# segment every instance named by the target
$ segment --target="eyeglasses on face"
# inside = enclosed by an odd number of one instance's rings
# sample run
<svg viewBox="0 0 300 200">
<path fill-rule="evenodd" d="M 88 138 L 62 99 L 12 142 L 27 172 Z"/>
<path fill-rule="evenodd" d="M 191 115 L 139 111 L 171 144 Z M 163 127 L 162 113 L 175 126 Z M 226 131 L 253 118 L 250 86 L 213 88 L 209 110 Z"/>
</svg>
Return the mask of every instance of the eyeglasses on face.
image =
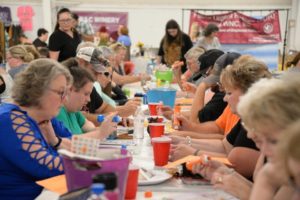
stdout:
<svg viewBox="0 0 300 200">
<path fill-rule="evenodd" d="M 68 19 L 63 19 L 57 20 L 61 23 L 69 23 L 73 20 L 70 18 Z"/>
<path fill-rule="evenodd" d="M 62 92 L 62 90 L 58 90 L 50 88 L 49 87 L 49 91 L 53 92 L 60 96 L 61 100 L 62 100 L 66 97 L 67 93 L 67 92 L 68 91 L 66 87 Z"/>
</svg>

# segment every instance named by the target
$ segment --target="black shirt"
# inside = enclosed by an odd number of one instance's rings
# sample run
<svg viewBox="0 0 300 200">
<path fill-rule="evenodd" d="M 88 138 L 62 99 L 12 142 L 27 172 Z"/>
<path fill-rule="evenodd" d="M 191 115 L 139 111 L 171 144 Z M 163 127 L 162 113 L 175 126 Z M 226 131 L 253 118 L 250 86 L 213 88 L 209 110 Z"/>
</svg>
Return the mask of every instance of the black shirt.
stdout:
<svg viewBox="0 0 300 200">
<path fill-rule="evenodd" d="M 95 113 L 96 110 L 102 106 L 103 102 L 103 100 L 94 87 L 93 88 L 92 93 L 90 95 L 90 101 L 87 105 L 87 107 L 90 113 Z"/>
<path fill-rule="evenodd" d="M 182 34 L 182 39 L 181 56 L 180 61 L 184 61 L 184 66 L 182 66 L 181 70 L 183 74 L 187 69 L 186 64 L 186 60 L 184 56 L 189 49 L 193 47 L 193 44 L 190 38 L 187 34 L 183 33 Z M 164 64 L 166 64 L 164 58 L 164 53 L 165 55 L 163 48 L 163 39 L 160 44 L 159 51 L 158 50 L 158 55 L 162 57 L 162 61 L 160 61 Z"/>
<path fill-rule="evenodd" d="M 226 137 L 227 141 L 232 145 L 235 147 L 244 147 L 256 150 L 258 150 L 258 149 L 255 144 L 253 140 L 252 140 L 247 137 L 247 133 L 246 131 L 241 124 L 241 120 L 239 120 L 237 124 L 234 126 L 230 132 Z"/>
<path fill-rule="evenodd" d="M 39 39 L 40 38 L 36 38 L 33 42 L 33 45 L 38 49 L 40 47 L 47 47 L 47 44 Z"/>
<path fill-rule="evenodd" d="M 198 118 L 200 122 L 213 121 L 217 119 L 223 112 L 223 111 L 227 105 L 227 102 L 224 102 L 223 99 L 225 95 L 225 93 L 221 92 L 216 92 L 213 96 L 211 100 L 198 112 Z"/>
<path fill-rule="evenodd" d="M 55 30 L 51 35 L 49 39 L 49 50 L 52 51 L 59 51 L 59 55 L 58 60 L 60 62 L 67 59 L 71 57 L 75 57 L 76 55 L 76 51 L 77 47 L 81 41 L 81 39 L 78 33 L 77 32 L 73 32 L 73 38 L 71 37 L 66 33 L 58 29 L 59 30 Z"/>
<path fill-rule="evenodd" d="M 128 100 L 127 97 L 120 87 L 116 85 L 115 87 L 112 87 L 112 99 L 119 105 L 124 105 L 127 101 Z"/>
</svg>

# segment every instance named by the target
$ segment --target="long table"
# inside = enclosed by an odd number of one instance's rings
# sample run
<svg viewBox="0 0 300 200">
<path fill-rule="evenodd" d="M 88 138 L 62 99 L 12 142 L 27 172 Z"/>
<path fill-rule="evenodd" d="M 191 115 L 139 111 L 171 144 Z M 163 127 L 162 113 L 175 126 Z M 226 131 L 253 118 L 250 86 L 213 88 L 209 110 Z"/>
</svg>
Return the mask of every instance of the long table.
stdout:
<svg viewBox="0 0 300 200">
<path fill-rule="evenodd" d="M 141 186 L 138 187 L 137 200 L 144 199 L 144 191 L 152 191 L 153 195 L 152 200 L 190 200 L 235 200 L 236 198 L 220 190 L 214 188 L 210 185 L 187 185 L 183 183 L 181 179 L 177 178 L 172 178 L 164 182 L 155 185 Z M 137 141 L 138 145 L 130 147 L 131 146 L 127 147 L 132 154 L 133 158 L 133 164 L 143 167 L 147 169 L 155 169 L 153 158 L 153 154 L 152 147 L 150 143 L 150 139 L 148 133 L 144 132 L 144 138 Z M 58 194 L 45 190 L 36 200 L 54 200 L 58 199 Z M 138 83 L 126 85 L 126 88 L 130 89 L 132 93 L 141 92 L 140 84 Z M 146 108 L 147 106 L 143 107 Z"/>
<path fill-rule="evenodd" d="M 174 177 L 166 181 L 158 184 L 143 186 L 139 186 L 136 200 L 143 199 L 144 191 L 152 191 L 153 195 L 152 200 L 183 200 L 181 199 L 190 200 L 232 200 L 237 199 L 230 195 L 220 190 L 214 188 L 210 185 L 188 185 L 184 184 L 180 178 L 174 178 Z M 144 139 L 137 141 L 138 145 L 134 146 L 128 147 L 128 150 L 132 153 L 133 159 L 132 163 L 140 167 L 143 167 L 147 169 L 161 170 L 154 166 L 153 158 L 153 154 L 152 147 L 150 143 L 150 138 L 146 132 Z M 49 191 L 45 190 L 36 200 L 58 200 L 59 195 Z"/>
</svg>

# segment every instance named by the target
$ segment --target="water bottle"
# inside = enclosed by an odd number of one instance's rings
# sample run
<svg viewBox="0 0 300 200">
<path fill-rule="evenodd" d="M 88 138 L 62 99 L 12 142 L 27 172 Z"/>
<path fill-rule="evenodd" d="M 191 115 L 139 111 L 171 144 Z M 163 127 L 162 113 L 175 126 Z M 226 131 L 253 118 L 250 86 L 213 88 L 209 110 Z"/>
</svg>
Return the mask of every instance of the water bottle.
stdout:
<svg viewBox="0 0 300 200">
<path fill-rule="evenodd" d="M 147 65 L 146 69 L 146 73 L 150 76 L 153 75 L 153 71 L 155 67 L 155 61 L 154 60 L 150 60 Z"/>
<path fill-rule="evenodd" d="M 110 135 L 109 135 L 107 139 L 116 139 L 117 137 L 117 131 L 112 132 Z M 97 116 L 97 120 L 100 124 L 101 123 L 104 121 L 105 117 L 105 116 L 101 114 Z M 117 115 L 113 117 L 112 121 L 116 123 L 119 123 L 121 121 L 121 117 Z"/>
<path fill-rule="evenodd" d="M 117 186 L 118 184 L 117 179 L 117 175 L 114 173 L 107 173 L 103 174 L 98 174 L 93 177 L 93 183 L 102 183 L 104 184 L 106 189 L 104 194 L 107 199 L 110 200 L 117 200 L 121 197 L 118 196 L 120 195 L 119 190 Z"/>
<path fill-rule="evenodd" d="M 134 139 L 143 139 L 144 137 L 144 122 L 145 116 L 141 107 L 138 107 L 138 108 L 135 114 L 134 119 Z"/>
<path fill-rule="evenodd" d="M 105 192 L 104 188 L 105 188 L 104 184 L 100 183 L 93 183 L 90 189 L 90 195 L 87 200 L 108 200 L 104 195 L 104 190 Z"/>
</svg>

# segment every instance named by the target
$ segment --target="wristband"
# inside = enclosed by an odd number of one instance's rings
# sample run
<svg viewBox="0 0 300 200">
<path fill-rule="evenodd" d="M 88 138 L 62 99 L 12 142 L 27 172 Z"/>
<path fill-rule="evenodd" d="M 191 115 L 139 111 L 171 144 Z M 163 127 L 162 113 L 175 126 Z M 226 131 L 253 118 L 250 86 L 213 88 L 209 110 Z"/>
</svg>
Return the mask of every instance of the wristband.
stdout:
<svg viewBox="0 0 300 200">
<path fill-rule="evenodd" d="M 201 149 L 197 149 L 194 153 L 194 154 L 192 155 L 197 156 L 200 150 Z"/>
<path fill-rule="evenodd" d="M 58 149 L 58 148 L 60 145 L 62 141 L 62 138 L 58 137 L 57 137 L 58 141 L 53 147 L 54 149 Z"/>
</svg>

